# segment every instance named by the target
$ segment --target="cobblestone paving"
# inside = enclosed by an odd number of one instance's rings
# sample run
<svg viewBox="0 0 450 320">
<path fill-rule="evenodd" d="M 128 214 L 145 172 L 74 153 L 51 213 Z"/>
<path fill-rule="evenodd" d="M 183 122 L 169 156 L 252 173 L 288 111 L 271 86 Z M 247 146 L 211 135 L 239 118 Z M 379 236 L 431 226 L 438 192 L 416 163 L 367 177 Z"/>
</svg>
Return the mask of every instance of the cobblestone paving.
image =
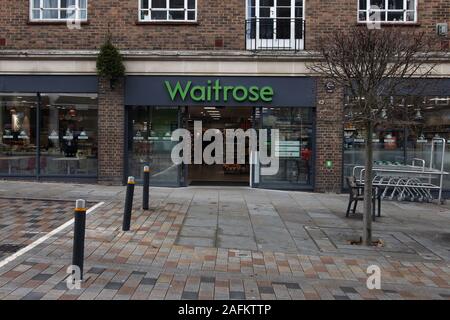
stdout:
<svg viewBox="0 0 450 320">
<path fill-rule="evenodd" d="M 151 189 L 151 210 L 144 212 L 139 209 L 141 199 L 138 187 L 131 232 L 123 233 L 121 227 L 123 208 L 123 192 L 118 192 L 87 218 L 85 280 L 81 290 L 68 290 L 65 281 L 67 275 L 66 270 L 71 261 L 72 235 L 70 227 L 0 269 L 0 299 L 284 299 L 450 299 L 450 278 L 448 226 L 450 211 L 446 206 L 388 203 L 384 205 L 383 216 L 374 226 L 375 234 L 386 242 L 386 247 L 366 249 L 347 245 L 347 239 L 358 236 L 361 225 L 360 216 L 344 219 L 347 198 L 343 196 L 241 189 L 198 188 L 176 189 Z M 367 267 L 374 264 L 380 266 L 382 273 L 382 290 L 370 290 L 366 288 Z"/>
</svg>

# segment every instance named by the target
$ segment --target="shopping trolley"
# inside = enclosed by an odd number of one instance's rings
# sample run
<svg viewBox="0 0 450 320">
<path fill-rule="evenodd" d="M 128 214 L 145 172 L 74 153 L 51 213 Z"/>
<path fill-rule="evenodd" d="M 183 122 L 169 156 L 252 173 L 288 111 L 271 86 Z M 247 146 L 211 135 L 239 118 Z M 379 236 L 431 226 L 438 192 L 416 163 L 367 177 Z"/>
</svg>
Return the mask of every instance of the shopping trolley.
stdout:
<svg viewBox="0 0 450 320">
<path fill-rule="evenodd" d="M 375 162 L 373 169 L 373 185 L 383 190 L 381 196 L 382 199 L 405 201 L 430 202 L 434 200 L 433 191 L 438 192 L 438 202 L 443 204 L 442 194 L 444 177 L 450 174 L 444 171 L 445 157 L 446 140 L 442 138 L 434 138 L 432 143 L 429 167 L 426 167 L 426 161 L 422 159 L 414 158 L 411 165 L 403 165 L 396 163 L 387 163 Z M 358 183 L 364 184 L 365 166 L 355 166 L 353 169 L 353 176 L 357 177 Z M 440 168 L 434 168 L 433 163 L 436 146 L 442 145 L 442 155 Z M 433 184 L 432 182 L 435 177 L 439 180 L 439 184 Z"/>
</svg>

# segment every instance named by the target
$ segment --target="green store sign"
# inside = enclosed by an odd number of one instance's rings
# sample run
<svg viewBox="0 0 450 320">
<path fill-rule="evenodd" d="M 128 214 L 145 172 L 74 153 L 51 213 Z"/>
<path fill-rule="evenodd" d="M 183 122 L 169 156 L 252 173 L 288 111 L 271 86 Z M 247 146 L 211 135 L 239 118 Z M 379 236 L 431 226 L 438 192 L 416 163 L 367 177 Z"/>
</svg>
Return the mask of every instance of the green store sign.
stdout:
<svg viewBox="0 0 450 320">
<path fill-rule="evenodd" d="M 263 102 L 267 103 L 273 101 L 274 91 L 271 86 L 257 87 L 259 86 L 242 86 L 244 85 L 232 86 L 227 85 L 222 86 L 219 79 L 214 81 L 208 80 L 206 85 L 193 85 L 193 81 L 187 81 L 184 85 L 179 81 L 175 84 L 173 84 L 169 81 L 165 81 L 165 87 L 170 97 L 171 101 L 182 101 L 191 100 L 197 102 L 228 102 L 231 98 L 236 102 Z"/>
</svg>

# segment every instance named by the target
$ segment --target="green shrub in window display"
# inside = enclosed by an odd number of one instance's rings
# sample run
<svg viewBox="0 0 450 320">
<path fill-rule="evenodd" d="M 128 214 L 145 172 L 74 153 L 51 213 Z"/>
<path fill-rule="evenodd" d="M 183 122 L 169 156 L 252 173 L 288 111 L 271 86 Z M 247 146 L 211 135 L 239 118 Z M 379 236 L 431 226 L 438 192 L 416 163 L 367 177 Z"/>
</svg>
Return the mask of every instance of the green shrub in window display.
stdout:
<svg viewBox="0 0 450 320">
<path fill-rule="evenodd" d="M 123 62 L 123 58 L 121 54 L 118 49 L 114 46 L 111 40 L 110 34 L 105 42 L 101 47 L 99 54 L 97 58 L 96 66 L 98 75 L 107 79 L 109 79 L 111 89 L 113 90 L 116 82 L 125 75 L 125 67 Z"/>
</svg>

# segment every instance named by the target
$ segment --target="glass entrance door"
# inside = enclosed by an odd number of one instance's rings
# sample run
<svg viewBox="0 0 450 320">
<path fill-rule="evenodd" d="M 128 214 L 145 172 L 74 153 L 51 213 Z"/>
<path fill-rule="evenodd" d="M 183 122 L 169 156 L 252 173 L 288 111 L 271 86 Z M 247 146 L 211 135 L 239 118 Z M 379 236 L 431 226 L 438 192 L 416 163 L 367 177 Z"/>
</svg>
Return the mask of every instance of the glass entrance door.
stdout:
<svg viewBox="0 0 450 320">
<path fill-rule="evenodd" d="M 304 39 L 303 0 L 248 0 L 247 5 L 247 48 L 253 50 L 304 50 Z"/>
<path fill-rule="evenodd" d="M 279 164 L 279 171 L 274 175 L 261 176 L 261 168 L 266 166 L 258 166 L 255 178 L 253 182 L 263 188 L 286 189 L 312 189 L 314 185 L 314 157 L 315 152 L 314 129 L 314 112 L 312 108 L 274 108 L 261 108 L 255 112 L 255 117 L 260 128 L 268 130 L 267 150 L 269 150 L 271 156 L 278 158 Z M 279 141 L 272 141 L 270 132 L 275 129 L 279 131 Z"/>
</svg>

